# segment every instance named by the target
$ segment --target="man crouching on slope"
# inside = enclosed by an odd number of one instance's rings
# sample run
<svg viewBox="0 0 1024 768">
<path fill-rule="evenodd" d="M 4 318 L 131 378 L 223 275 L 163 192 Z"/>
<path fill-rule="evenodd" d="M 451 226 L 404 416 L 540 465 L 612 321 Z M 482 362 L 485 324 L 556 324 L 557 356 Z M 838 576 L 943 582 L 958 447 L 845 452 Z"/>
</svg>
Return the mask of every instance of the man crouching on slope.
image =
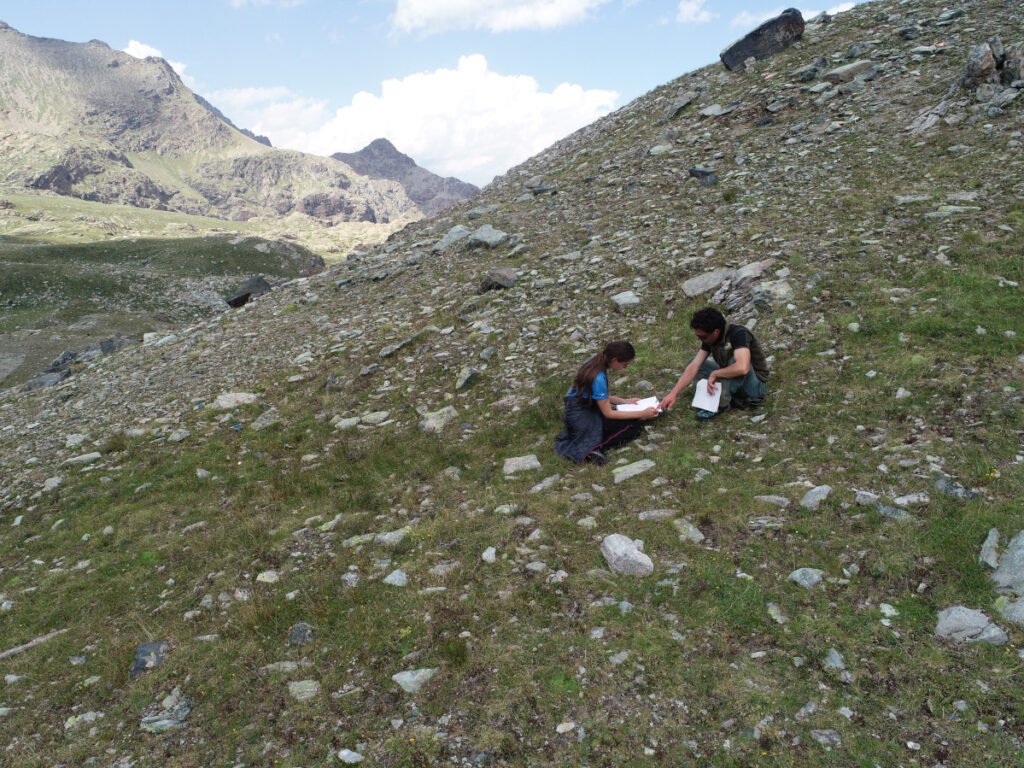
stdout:
<svg viewBox="0 0 1024 768">
<path fill-rule="evenodd" d="M 761 403 L 766 393 L 766 382 L 769 376 L 767 361 L 758 341 L 748 329 L 738 324 L 730 324 L 717 309 L 709 307 L 694 312 L 689 325 L 702 345 L 695 356 L 689 363 L 671 392 L 662 399 L 659 406 L 664 410 L 672 409 L 680 392 L 697 378 L 707 378 L 708 393 L 714 395 L 720 385 L 722 390 L 718 413 L 724 412 L 734 406 L 740 408 L 751 407 Z M 715 416 L 716 412 L 698 409 L 696 419 L 703 421 Z"/>
</svg>

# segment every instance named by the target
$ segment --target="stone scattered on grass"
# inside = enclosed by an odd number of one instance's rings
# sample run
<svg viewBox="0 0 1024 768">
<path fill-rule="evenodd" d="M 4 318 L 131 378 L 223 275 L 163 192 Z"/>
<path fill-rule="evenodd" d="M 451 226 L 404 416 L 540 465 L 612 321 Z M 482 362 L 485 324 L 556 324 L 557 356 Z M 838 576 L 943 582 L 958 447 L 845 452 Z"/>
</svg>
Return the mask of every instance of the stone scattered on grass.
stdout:
<svg viewBox="0 0 1024 768">
<path fill-rule="evenodd" d="M 1008 640 L 1006 633 L 996 625 L 981 611 L 960 606 L 953 606 L 939 612 L 935 633 L 937 637 L 949 639 L 957 643 L 974 643 L 981 642 L 996 645 L 1005 644 Z"/>
<path fill-rule="evenodd" d="M 526 456 L 505 458 L 502 472 L 506 475 L 513 475 L 520 472 L 543 469 L 536 455 L 531 454 Z"/>
<path fill-rule="evenodd" d="M 161 664 L 166 658 L 169 647 L 168 643 L 164 642 L 147 642 L 142 643 L 137 646 L 133 663 L 129 673 L 130 679 Z"/>
<path fill-rule="evenodd" d="M 705 540 L 705 536 L 696 526 L 686 519 L 681 518 L 673 520 L 673 524 L 679 532 L 679 541 L 689 541 L 695 543 L 700 543 Z"/>
<path fill-rule="evenodd" d="M 408 693 L 416 693 L 421 690 L 426 683 L 436 675 L 438 668 L 423 668 L 414 670 L 405 671 L 392 675 L 392 680 Z"/>
<path fill-rule="evenodd" d="M 251 404 L 257 402 L 258 398 L 257 394 L 242 392 L 232 392 L 230 393 L 223 393 L 218 396 L 213 403 L 212 407 L 219 410 L 230 410 L 245 405 Z"/>
<path fill-rule="evenodd" d="M 1019 595 L 1024 595 L 1024 531 L 1021 531 L 1008 543 L 999 561 L 997 569 L 992 573 L 991 578 L 997 589 L 1015 593 Z"/>
<path fill-rule="evenodd" d="M 290 695 L 298 701 L 305 701 L 314 697 L 319 693 L 320 687 L 318 682 L 314 680 L 306 680 L 302 681 L 294 681 L 288 683 L 288 690 Z"/>
<path fill-rule="evenodd" d="M 306 622 L 299 622 L 290 628 L 287 643 L 290 646 L 300 646 L 312 642 L 315 637 L 315 628 Z"/>
<path fill-rule="evenodd" d="M 812 510 L 817 510 L 822 502 L 828 498 L 832 490 L 829 485 L 822 485 L 809 490 L 802 498 L 800 502 L 801 507 Z"/>
<path fill-rule="evenodd" d="M 610 568 L 614 572 L 626 575 L 647 576 L 653 573 L 654 568 L 652 560 L 643 551 L 643 542 L 639 540 L 634 540 L 622 534 L 611 534 L 604 539 L 601 546 L 601 550 Z"/>
<path fill-rule="evenodd" d="M 163 700 L 158 711 L 141 719 L 140 728 L 147 732 L 157 734 L 174 730 L 182 726 L 193 709 L 193 705 L 190 699 L 183 697 L 180 689 L 175 688 L 174 692 Z"/>
<path fill-rule="evenodd" d="M 998 549 L 999 539 L 999 532 L 997 528 L 992 528 L 988 533 L 987 537 L 982 546 L 979 558 L 979 564 L 986 569 L 990 571 L 996 571 L 999 565 Z"/>
<path fill-rule="evenodd" d="M 430 433 L 441 433 L 445 428 L 449 424 L 457 417 L 458 412 L 453 406 L 446 406 L 438 411 L 420 413 L 419 430 Z"/>
<path fill-rule="evenodd" d="M 807 589 L 813 588 L 819 585 L 822 581 L 825 574 L 822 570 L 807 567 L 803 567 L 794 571 L 788 575 L 788 579 Z"/>
<path fill-rule="evenodd" d="M 655 461 L 648 459 L 644 459 L 620 467 L 616 467 L 613 471 L 614 484 L 617 484 L 636 476 L 655 467 Z"/>
</svg>

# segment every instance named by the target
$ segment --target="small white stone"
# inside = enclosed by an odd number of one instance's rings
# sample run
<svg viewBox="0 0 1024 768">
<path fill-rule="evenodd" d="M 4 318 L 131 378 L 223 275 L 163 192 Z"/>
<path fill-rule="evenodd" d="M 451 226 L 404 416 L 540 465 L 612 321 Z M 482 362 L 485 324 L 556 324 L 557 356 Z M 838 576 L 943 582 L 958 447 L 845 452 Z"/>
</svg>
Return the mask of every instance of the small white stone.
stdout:
<svg viewBox="0 0 1024 768">
<path fill-rule="evenodd" d="M 567 721 L 559 724 L 556 728 L 556 732 L 559 734 L 564 734 L 570 732 L 576 728 L 576 723 L 573 721 Z"/>
<path fill-rule="evenodd" d="M 486 548 L 482 555 L 482 560 L 487 563 L 494 563 L 496 559 L 496 550 L 494 546 Z"/>
</svg>

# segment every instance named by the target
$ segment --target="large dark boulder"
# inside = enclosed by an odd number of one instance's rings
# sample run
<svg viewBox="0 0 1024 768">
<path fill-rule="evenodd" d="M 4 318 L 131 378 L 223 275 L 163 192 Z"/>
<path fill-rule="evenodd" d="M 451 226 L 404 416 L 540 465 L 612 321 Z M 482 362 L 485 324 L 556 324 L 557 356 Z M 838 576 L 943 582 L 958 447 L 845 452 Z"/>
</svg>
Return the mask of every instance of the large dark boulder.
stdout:
<svg viewBox="0 0 1024 768">
<path fill-rule="evenodd" d="M 60 383 L 71 376 L 71 370 L 66 368 L 59 371 L 44 373 L 37 376 L 28 382 L 25 386 L 26 391 L 33 391 L 54 386 Z"/>
<path fill-rule="evenodd" d="M 272 287 L 266 279 L 261 275 L 257 275 L 248 280 L 232 295 L 224 300 L 234 309 L 243 306 L 249 301 L 254 298 L 270 291 Z"/>
<path fill-rule="evenodd" d="M 731 71 L 741 67 L 748 58 L 764 59 L 788 47 L 802 35 L 805 25 L 801 12 L 794 8 L 788 8 L 777 17 L 765 22 L 741 39 L 732 44 L 720 54 L 720 58 L 727 69 Z"/>
</svg>

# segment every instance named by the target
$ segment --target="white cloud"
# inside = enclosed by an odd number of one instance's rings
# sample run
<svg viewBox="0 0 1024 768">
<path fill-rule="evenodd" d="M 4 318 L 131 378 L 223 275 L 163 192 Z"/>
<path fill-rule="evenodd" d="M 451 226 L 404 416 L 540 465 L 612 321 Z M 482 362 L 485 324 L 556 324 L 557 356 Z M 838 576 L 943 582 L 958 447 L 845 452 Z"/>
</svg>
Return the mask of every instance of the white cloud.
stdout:
<svg viewBox="0 0 1024 768">
<path fill-rule="evenodd" d="M 680 23 L 687 23 L 702 24 L 707 23 L 718 16 L 704 8 L 706 0 L 680 0 L 678 7 L 678 12 L 676 20 Z"/>
<path fill-rule="evenodd" d="M 773 10 L 758 14 L 744 11 L 734 17 L 730 22 L 730 26 L 746 29 L 753 29 L 762 23 L 779 15 L 787 6 L 779 6 Z M 859 2 L 845 2 L 827 9 L 827 13 L 833 15 L 847 11 L 853 8 Z M 821 10 L 800 10 L 804 20 L 809 20 L 820 14 Z"/>
<path fill-rule="evenodd" d="M 161 51 L 151 46 L 135 40 L 130 40 L 129 44 L 122 51 L 137 58 L 143 59 L 149 57 L 163 58 Z M 196 85 L 195 79 L 185 73 L 187 66 L 185 63 L 167 60 L 167 62 L 189 88 L 194 89 Z"/>
<path fill-rule="evenodd" d="M 495 33 L 525 29 L 552 29 L 578 23 L 585 20 L 591 12 L 611 0 L 395 0 L 396 6 L 391 18 L 394 28 L 403 32 L 423 31 L 428 33 L 456 29 L 485 29 Z"/>
<path fill-rule="evenodd" d="M 275 146 L 292 148 L 321 155 L 357 151 L 376 138 L 385 137 L 424 168 L 444 176 L 453 176 L 480 185 L 615 108 L 617 92 L 585 89 L 565 82 L 546 94 L 533 77 L 502 75 L 489 70 L 486 59 L 479 54 L 460 57 L 457 69 L 441 69 L 383 81 L 379 95 L 360 91 L 349 104 L 330 114 L 324 102 L 301 97 L 282 89 L 248 89 L 210 94 L 208 98 L 240 125 L 270 137 Z"/>
</svg>

